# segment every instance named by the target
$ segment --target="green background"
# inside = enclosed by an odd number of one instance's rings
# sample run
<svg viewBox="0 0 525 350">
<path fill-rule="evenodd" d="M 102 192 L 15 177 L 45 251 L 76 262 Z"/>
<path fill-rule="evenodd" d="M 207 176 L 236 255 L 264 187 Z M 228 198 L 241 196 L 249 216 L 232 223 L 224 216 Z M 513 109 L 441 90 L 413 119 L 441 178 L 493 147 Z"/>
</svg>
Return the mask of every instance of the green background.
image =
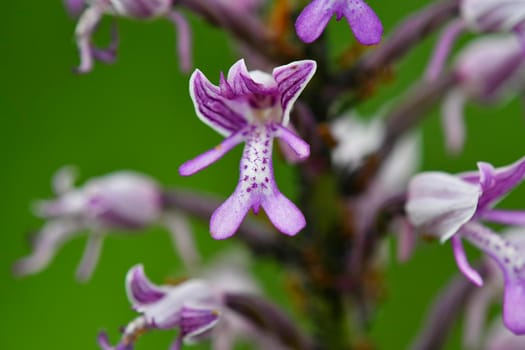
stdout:
<svg viewBox="0 0 525 350">
<path fill-rule="evenodd" d="M 81 173 L 81 181 L 120 169 L 132 169 L 149 174 L 165 185 L 196 189 L 222 195 L 230 193 L 236 184 L 240 149 L 236 149 L 215 165 L 193 177 L 181 178 L 176 169 L 184 161 L 217 144 L 222 138 L 196 119 L 188 92 L 188 76 L 179 72 L 172 25 L 166 20 L 144 23 L 120 20 L 121 38 L 118 61 L 115 65 L 97 64 L 91 74 L 80 76 L 72 74 L 71 69 L 78 61 L 73 35 L 75 23 L 67 17 L 59 1 L 5 1 L 0 26 L 0 128 L 1 170 L 0 231 L 1 235 L 0 272 L 0 350 L 35 349 L 96 349 L 95 338 L 99 330 L 108 329 L 112 341 L 116 341 L 118 327 L 135 317 L 124 294 L 124 277 L 129 267 L 141 261 L 154 281 L 161 282 L 167 276 L 176 276 L 182 271 L 178 257 L 174 255 L 168 235 L 160 228 L 153 228 L 140 237 L 108 236 L 98 267 L 91 281 L 85 285 L 76 283 L 73 275 L 85 242 L 83 237 L 67 243 L 50 266 L 40 274 L 21 279 L 12 278 L 11 263 L 30 252 L 25 234 L 43 223 L 28 210 L 34 199 L 51 197 L 50 179 L 55 170 L 65 164 L 77 165 Z M 388 288 L 387 300 L 379 312 L 372 333 L 380 349 L 403 349 L 409 344 L 423 318 L 428 302 L 456 270 L 449 246 L 422 243 L 410 263 L 400 264 L 393 259 L 387 270 Z M 424 123 L 424 169 L 443 169 L 452 172 L 474 169 L 476 160 L 484 160 L 499 165 L 510 163 L 525 154 L 523 115 L 519 101 L 515 100 L 503 108 L 489 109 L 472 106 L 467 107 L 468 141 L 464 151 L 458 158 L 445 154 L 437 109 Z M 223 33 L 190 16 L 194 33 L 194 63 L 213 81 L 238 58 Z M 363 106 L 362 111 L 373 112 L 385 101 L 393 101 L 402 95 L 405 88 L 420 76 L 434 40 L 427 40 L 401 63 L 394 82 L 382 88 L 374 99 Z M 369 0 L 369 4 L 376 10 L 388 33 L 401 17 L 422 5 L 420 0 L 392 1 Z M 277 265 L 258 263 L 253 266 L 268 294 L 284 306 L 288 299 L 282 292 L 285 277 Z M 192 222 L 202 255 L 209 257 L 236 242 L 215 242 L 208 236 L 206 223 Z M 155 332 L 140 339 L 137 349 L 166 349 L 176 332 Z M 281 190 L 292 197 L 295 192 L 293 169 L 277 160 L 276 173 Z M 330 25 L 332 45 L 344 45 L 353 39 L 344 22 Z M 503 203 L 508 207 L 522 207 L 525 192 L 522 187 Z M 447 348 L 460 348 L 460 332 L 456 331 Z M 108 19 L 100 30 L 107 33 Z"/>
</svg>

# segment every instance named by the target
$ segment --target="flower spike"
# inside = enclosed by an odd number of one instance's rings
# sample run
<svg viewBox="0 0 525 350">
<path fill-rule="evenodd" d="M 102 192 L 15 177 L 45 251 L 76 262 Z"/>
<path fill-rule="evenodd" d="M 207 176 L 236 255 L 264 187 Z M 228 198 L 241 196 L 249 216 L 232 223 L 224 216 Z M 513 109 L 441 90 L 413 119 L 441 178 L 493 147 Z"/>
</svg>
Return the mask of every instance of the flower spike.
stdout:
<svg viewBox="0 0 525 350">
<path fill-rule="evenodd" d="M 248 71 L 242 58 L 230 68 L 226 78 L 222 74 L 218 86 L 213 85 L 199 69 L 194 72 L 190 80 L 190 94 L 194 104 L 197 116 L 206 124 L 226 138 L 220 145 L 181 165 L 179 171 L 182 176 L 191 175 L 203 169 L 216 161 L 242 141 L 246 143 L 241 161 L 239 183 L 233 194 L 213 213 L 210 224 L 210 232 L 215 239 L 224 239 L 233 235 L 251 207 L 256 214 L 262 206 L 275 227 L 284 234 L 294 235 L 306 225 L 303 214 L 293 203 L 281 194 L 274 180 L 272 160 L 273 139 L 277 137 L 284 141 L 296 155 L 298 159 L 304 159 L 309 156 L 309 145 L 288 128 L 289 116 L 293 104 L 315 72 L 316 62 L 308 60 L 299 61 L 275 68 L 272 75 L 259 71 Z"/>
<path fill-rule="evenodd" d="M 337 21 L 345 17 L 358 42 L 363 45 L 375 45 L 380 42 L 383 32 L 383 28 L 379 19 L 372 9 L 363 0 L 314 0 L 308 5 L 307 5 L 298 17 L 295 25 L 297 33 L 301 40 L 306 43 L 310 43 L 318 39 L 326 27 L 330 19 L 335 15 Z"/>
</svg>

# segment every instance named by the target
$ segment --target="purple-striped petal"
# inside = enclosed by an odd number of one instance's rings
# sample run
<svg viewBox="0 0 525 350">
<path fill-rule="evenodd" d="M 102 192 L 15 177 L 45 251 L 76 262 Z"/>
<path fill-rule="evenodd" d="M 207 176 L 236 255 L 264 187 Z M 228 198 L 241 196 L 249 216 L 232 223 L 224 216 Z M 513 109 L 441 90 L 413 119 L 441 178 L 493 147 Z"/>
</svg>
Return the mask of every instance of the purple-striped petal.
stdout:
<svg viewBox="0 0 525 350">
<path fill-rule="evenodd" d="M 126 290 L 128 298 L 131 302 L 134 308 L 138 308 L 148 304 L 159 302 L 166 295 L 166 291 L 152 283 L 146 276 L 142 265 L 137 265 L 130 269 L 126 277 Z"/>
<path fill-rule="evenodd" d="M 181 311 L 180 328 L 181 336 L 185 342 L 190 343 L 200 340 L 207 335 L 209 335 L 209 331 L 216 325 L 219 320 L 219 314 L 218 310 L 202 308 L 203 309 L 188 307 L 183 307 Z"/>
<path fill-rule="evenodd" d="M 316 70 L 316 62 L 312 60 L 303 60 L 290 63 L 290 64 L 278 67 L 273 70 L 272 74 L 277 84 L 280 95 L 280 100 L 283 111 L 282 125 L 286 126 L 289 121 L 289 115 L 293 105 L 309 81 L 310 81 Z"/>
<path fill-rule="evenodd" d="M 198 68 L 192 75 L 190 79 L 190 93 L 195 109 L 197 116 L 206 124 L 221 134 L 227 136 L 244 128 L 248 124 L 244 116 L 231 108 L 229 101 L 222 96 L 219 88 L 211 83 Z"/>
<path fill-rule="evenodd" d="M 253 72 L 249 72 L 246 66 L 244 59 L 240 59 L 232 66 L 228 72 L 227 79 L 227 84 L 221 84 L 221 91 L 229 98 L 236 98 L 241 97 L 248 98 L 251 100 L 259 96 L 263 97 L 266 95 L 274 94 L 274 87 L 275 83 L 267 79 L 261 79 L 264 81 L 258 81 L 254 79 Z M 264 76 L 269 76 L 266 73 L 260 72 Z"/>
</svg>

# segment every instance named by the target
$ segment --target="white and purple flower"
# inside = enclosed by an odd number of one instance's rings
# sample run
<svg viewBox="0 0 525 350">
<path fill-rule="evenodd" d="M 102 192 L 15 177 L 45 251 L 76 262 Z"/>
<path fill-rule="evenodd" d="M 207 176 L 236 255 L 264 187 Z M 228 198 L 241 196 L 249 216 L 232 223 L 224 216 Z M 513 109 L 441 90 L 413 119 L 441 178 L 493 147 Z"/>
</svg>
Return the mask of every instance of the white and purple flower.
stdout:
<svg viewBox="0 0 525 350">
<path fill-rule="evenodd" d="M 258 287 L 244 268 L 245 262 L 231 257 L 239 258 L 239 251 L 233 251 L 213 263 L 213 268 L 203 271 L 200 278 L 188 280 L 177 285 L 155 286 L 145 275 L 141 264 L 134 267 L 127 273 L 126 286 L 128 297 L 133 306 L 134 310 L 142 314 L 127 325 L 119 342 L 116 346 L 111 346 L 105 333 L 100 334 L 98 340 L 99 344 L 103 350 L 132 350 L 138 336 L 148 331 L 158 329 L 179 329 L 178 335 L 170 350 L 180 349 L 183 343 L 190 343 L 211 339 L 214 350 L 228 350 L 233 348 L 237 340 L 242 339 L 249 342 L 259 349 L 266 349 L 285 350 L 284 346 L 268 334 L 260 330 L 233 311 L 226 307 L 226 295 L 232 293 L 242 295 L 254 295 L 259 294 Z"/>
<path fill-rule="evenodd" d="M 488 163 L 478 162 L 479 171 L 461 174 L 455 176 L 441 172 L 426 172 L 415 176 L 409 186 L 406 210 L 410 223 L 421 232 L 438 237 L 443 242 L 451 239 L 456 263 L 463 274 L 474 283 L 480 287 L 483 283 L 481 276 L 469 265 L 461 240 L 466 239 L 493 259 L 503 272 L 505 285 L 504 292 L 503 319 L 506 327 L 516 334 L 525 334 L 525 254 L 519 246 L 497 234 L 481 223 L 485 221 L 497 223 L 525 227 L 525 211 L 493 209 L 494 205 L 525 179 L 525 157 L 513 164 L 496 169 Z"/>
<path fill-rule="evenodd" d="M 178 34 L 177 47 L 181 70 L 189 71 L 192 65 L 191 52 L 191 34 L 188 22 L 181 13 L 172 8 L 174 0 L 79 0 L 65 0 L 65 6 L 72 17 L 80 17 L 75 32 L 76 39 L 81 61 L 76 71 L 80 73 L 86 73 L 92 70 L 94 60 L 110 63 L 115 60 L 118 38 L 115 28 L 109 49 L 97 49 L 92 43 L 92 37 L 103 15 L 107 14 L 112 16 L 125 17 L 140 20 L 147 20 L 161 18 L 167 18 L 175 25 Z"/>
<path fill-rule="evenodd" d="M 476 33 L 515 33 L 521 43 L 522 52 L 525 56 L 525 0 L 460 0 L 460 6 L 461 18 L 451 22 L 444 30 L 439 40 L 430 63 L 427 69 L 426 76 L 428 80 L 435 80 L 440 74 L 456 39 L 460 34 L 467 30 Z"/>
<path fill-rule="evenodd" d="M 331 18 L 335 15 L 337 22 L 344 17 L 347 21 L 355 37 L 360 44 L 365 45 L 375 45 L 380 42 L 383 32 L 383 28 L 379 19 L 373 10 L 362 0 L 313 0 L 310 4 L 305 7 L 298 17 L 295 24 L 296 31 L 300 39 L 306 43 L 310 43 L 318 39 L 326 27 Z"/>
<path fill-rule="evenodd" d="M 216 290 L 207 281 L 199 279 L 192 279 L 175 286 L 166 285 L 162 286 L 153 285 L 144 273 L 142 265 L 137 265 L 128 272 L 126 279 L 126 289 L 128 298 L 132 304 L 133 309 L 142 315 L 129 323 L 125 328 L 119 344 L 113 347 L 109 343 L 106 333 L 99 333 L 98 342 L 102 350 L 132 350 L 135 342 L 140 334 L 152 329 L 169 329 L 180 328 L 179 335 L 170 349 L 179 350 L 184 342 L 191 343 L 209 337 L 212 329 L 218 322 L 222 312 L 222 294 Z"/>
<path fill-rule="evenodd" d="M 249 210 L 253 209 L 256 214 L 262 207 L 275 227 L 281 232 L 288 235 L 295 235 L 306 225 L 305 218 L 299 209 L 279 191 L 274 179 L 272 160 L 273 139 L 276 137 L 284 141 L 296 154 L 300 160 L 309 157 L 309 145 L 287 127 L 292 106 L 315 72 L 316 62 L 309 60 L 299 61 L 275 68 L 271 75 L 260 71 L 248 71 L 243 59 L 239 61 L 230 68 L 227 78 L 222 75 L 218 86 L 213 85 L 199 69 L 194 72 L 190 80 L 190 92 L 197 115 L 201 120 L 226 138 L 221 144 L 180 166 L 179 171 L 182 176 L 191 175 L 203 169 L 216 161 L 241 142 L 246 142 L 240 166 L 240 176 L 239 183 L 233 194 L 213 213 L 210 223 L 210 232 L 215 239 L 224 239 L 233 235 Z"/>
<path fill-rule="evenodd" d="M 25 275 L 38 273 L 47 266 L 64 243 L 74 237 L 81 235 L 83 230 L 89 230 L 87 245 L 77 271 L 77 278 L 82 281 L 89 279 L 97 264 L 105 235 L 111 230 L 124 230 L 134 234 L 153 224 L 162 223 L 169 229 L 174 243 L 187 267 L 191 268 L 196 262 L 197 258 L 192 239 L 192 235 L 186 220 L 182 214 L 172 211 L 167 212 L 163 208 L 161 189 L 154 180 L 144 175 L 129 171 L 121 171 L 90 180 L 81 188 L 74 188 L 74 172 L 69 166 L 57 172 L 53 180 L 53 186 L 58 198 L 37 203 L 36 211 L 38 215 L 48 220 L 33 240 L 33 251 L 29 256 L 16 261 L 14 268 L 15 275 Z"/>
<path fill-rule="evenodd" d="M 503 102 L 525 88 L 525 58 L 521 44 L 515 36 L 506 35 L 502 36 L 491 36 L 478 39 L 469 44 L 458 56 L 453 69 L 456 81 L 456 87 L 450 90 L 443 100 L 442 109 L 442 116 L 447 148 L 452 152 L 457 152 L 462 149 L 465 138 L 465 130 L 463 110 L 465 104 L 469 99 L 481 104 L 494 104 Z"/>
</svg>

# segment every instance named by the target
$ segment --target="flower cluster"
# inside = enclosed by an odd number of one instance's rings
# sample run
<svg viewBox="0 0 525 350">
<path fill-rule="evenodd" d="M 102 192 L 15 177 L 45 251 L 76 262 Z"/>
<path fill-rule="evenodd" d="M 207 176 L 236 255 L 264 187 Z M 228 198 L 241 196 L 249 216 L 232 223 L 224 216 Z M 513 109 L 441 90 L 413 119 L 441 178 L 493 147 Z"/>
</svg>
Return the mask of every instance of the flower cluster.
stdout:
<svg viewBox="0 0 525 350">
<path fill-rule="evenodd" d="M 47 267 L 65 242 L 87 230 L 88 241 L 77 271 L 77 280 L 88 281 L 96 268 L 105 236 L 114 231 L 135 235 L 157 224 L 167 229 L 190 277 L 180 283 L 153 284 L 140 263 L 127 272 L 125 288 L 136 317 L 124 327 L 115 346 L 107 333 L 101 331 L 96 342 L 102 350 L 133 350 L 141 335 L 155 330 L 174 330 L 177 334 L 170 349 L 180 350 L 183 345 L 210 339 L 214 349 L 231 350 L 238 339 L 247 340 L 262 349 L 353 349 L 379 299 L 382 285 L 374 258 L 381 256 L 381 240 L 391 229 L 399 234 L 398 257 L 405 262 L 412 255 L 418 234 L 451 242 L 454 258 L 461 273 L 478 288 L 465 303 L 465 347 L 523 348 L 525 331 L 525 211 L 495 208 L 499 201 L 525 180 L 525 157 L 501 169 L 480 161 L 476 171 L 454 175 L 440 171 L 416 173 L 422 153 L 419 133 L 410 129 L 426 115 L 431 104 L 442 100 L 443 124 L 448 150 L 458 153 L 465 143 L 464 105 L 469 101 L 488 106 L 505 101 L 525 89 L 525 0 L 462 0 L 433 4 L 405 20 L 384 45 L 366 50 L 358 45 L 341 56 L 343 64 L 333 65 L 335 54 L 322 36 L 331 19 L 346 20 L 358 44 L 372 47 L 382 42 L 383 26 L 373 9 L 363 0 L 311 0 L 305 7 L 279 0 L 271 6 L 262 0 L 63 0 L 68 14 L 78 21 L 75 34 L 80 60 L 77 73 L 91 72 L 95 61 L 114 62 L 120 37 L 114 20 L 109 47 L 98 47 L 92 38 L 104 16 L 142 20 L 170 19 L 178 33 L 177 47 L 181 70 L 188 73 L 192 67 L 190 26 L 180 10 L 189 12 L 230 34 L 243 55 L 214 83 L 198 68 L 189 77 L 189 93 L 197 118 L 225 138 L 218 145 L 178 166 L 178 174 L 189 177 L 215 163 L 238 145 L 243 143 L 238 182 L 230 196 L 221 200 L 195 193 L 163 188 L 153 178 L 134 171 L 120 171 L 90 180 L 76 188 L 73 168 L 62 168 L 53 178 L 54 199 L 37 202 L 35 213 L 46 221 L 34 238 L 31 254 L 15 262 L 14 271 L 17 275 L 35 274 Z M 293 293 L 319 329 L 315 337 L 306 336 L 277 308 L 264 302 L 259 287 L 245 271 L 246 261 L 225 264 L 215 261 L 208 270 L 201 269 L 186 215 L 209 221 L 209 232 L 216 241 L 235 236 L 257 256 L 270 257 L 285 267 L 292 266 L 298 281 Z M 444 30 L 419 90 L 404 103 L 388 110 L 388 116 L 367 122 L 358 116 L 356 104 L 369 97 L 397 61 L 427 34 L 455 16 Z M 298 167 L 299 206 L 279 191 L 274 171 L 273 139 L 277 140 L 286 161 Z M 466 31 L 488 34 L 465 45 L 447 74 L 441 74 L 457 36 Z M 487 308 L 503 295 L 503 323 L 488 329 Z M 472 267 L 462 244 L 465 239 L 491 258 L 482 260 L 482 269 Z M 247 218 L 250 211 L 258 215 L 262 208 L 268 220 Z M 347 323 L 352 327 L 353 340 L 345 334 Z M 489 223 L 506 226 L 499 234 Z M 288 239 L 308 227 L 299 240 Z M 268 21 L 283 27 L 267 28 Z M 342 315 L 350 309 L 360 315 Z M 235 258 L 240 255 L 236 250 L 227 254 Z M 321 38 L 314 47 L 305 46 Z M 264 72 L 261 67 L 275 67 Z"/>
</svg>

